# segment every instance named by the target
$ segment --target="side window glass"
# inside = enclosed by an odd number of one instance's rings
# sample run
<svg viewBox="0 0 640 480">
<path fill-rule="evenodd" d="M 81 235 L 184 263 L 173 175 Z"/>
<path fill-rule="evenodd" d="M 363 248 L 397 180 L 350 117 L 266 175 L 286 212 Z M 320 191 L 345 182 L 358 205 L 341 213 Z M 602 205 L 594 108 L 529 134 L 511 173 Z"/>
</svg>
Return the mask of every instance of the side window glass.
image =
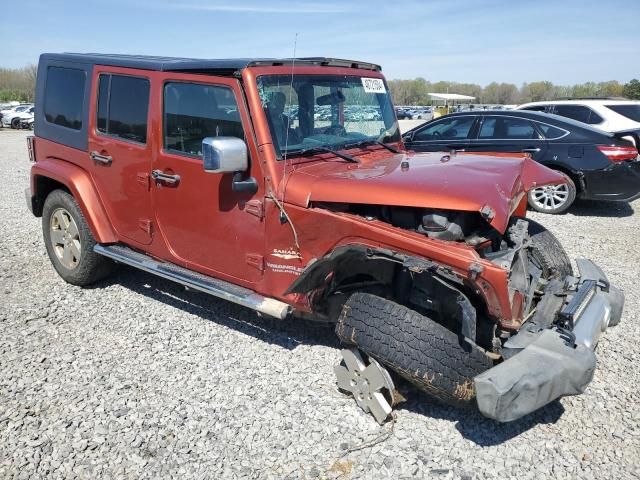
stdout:
<svg viewBox="0 0 640 480">
<path fill-rule="evenodd" d="M 97 127 L 99 132 L 139 143 L 146 143 L 147 137 L 147 118 L 149 103 L 149 81 L 143 78 L 118 75 L 100 75 L 98 90 Z"/>
<path fill-rule="evenodd" d="M 98 94 L 97 117 L 97 130 L 103 133 L 107 133 L 107 118 L 108 104 L 109 86 L 111 75 L 100 75 L 99 79 Z"/>
<path fill-rule="evenodd" d="M 192 156 L 202 156 L 201 148 L 202 140 L 207 137 L 226 136 L 233 136 L 244 140 L 244 133 L 235 96 L 232 89 L 228 87 L 198 84 L 173 82 L 165 84 L 164 93 L 164 149 Z"/>
<path fill-rule="evenodd" d="M 590 109 L 589 108 L 590 112 L 588 123 L 592 125 L 603 123 L 604 119 L 594 111 Z"/>
<path fill-rule="evenodd" d="M 47 71 L 46 85 L 45 89 L 44 114 L 47 122 L 76 130 L 82 129 L 82 114 L 85 84 L 85 72 L 77 69 L 57 67 L 49 67 Z M 21 110 L 24 110 L 29 107 L 25 107 Z"/>
<path fill-rule="evenodd" d="M 522 139 L 538 139 L 539 136 L 531 122 L 525 119 L 509 117 L 488 117 L 484 119 L 478 138 L 481 139 L 513 140 Z"/>
<path fill-rule="evenodd" d="M 533 106 L 522 108 L 522 110 L 534 111 L 545 112 L 545 111 L 547 107 L 544 105 L 535 105 L 537 106 Z"/>
<path fill-rule="evenodd" d="M 589 123 L 589 118 L 591 111 L 586 107 L 579 105 L 556 105 L 555 108 L 554 113 L 558 115 L 563 116 L 585 123 Z"/>
<path fill-rule="evenodd" d="M 487 139 L 494 138 L 494 133 L 496 129 L 496 117 L 485 117 L 482 122 L 482 125 L 479 133 L 478 138 L 483 139 Z"/>
<path fill-rule="evenodd" d="M 418 132 L 414 137 L 414 141 L 462 140 L 467 138 L 476 116 L 462 116 L 458 117 L 446 118 L 437 122 Z"/>
<path fill-rule="evenodd" d="M 557 139 L 563 136 L 567 133 L 565 130 L 546 124 L 536 122 L 537 126 L 543 133 L 546 139 Z"/>
</svg>

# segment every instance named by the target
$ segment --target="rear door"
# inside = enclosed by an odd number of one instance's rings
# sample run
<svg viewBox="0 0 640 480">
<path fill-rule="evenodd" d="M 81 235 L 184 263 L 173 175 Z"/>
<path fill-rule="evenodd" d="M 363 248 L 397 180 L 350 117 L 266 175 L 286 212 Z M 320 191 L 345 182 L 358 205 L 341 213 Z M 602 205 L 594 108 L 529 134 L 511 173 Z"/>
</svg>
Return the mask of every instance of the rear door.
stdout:
<svg viewBox="0 0 640 480">
<path fill-rule="evenodd" d="M 152 216 L 149 179 L 151 163 L 151 147 L 148 132 L 150 80 L 146 71 L 97 66 L 94 72 L 88 139 L 90 172 L 114 228 L 125 242 L 145 245 L 151 243 L 151 220 Z"/>
<path fill-rule="evenodd" d="M 470 141 L 466 151 L 478 152 L 529 153 L 534 160 L 541 161 L 544 157 L 548 147 L 546 141 L 535 127 L 533 122 L 525 118 L 499 115 L 488 115 L 482 117 L 479 126 L 476 137 Z"/>
<path fill-rule="evenodd" d="M 442 118 L 428 123 L 424 126 L 413 132 L 411 136 L 405 139 L 405 144 L 408 149 L 420 152 L 448 151 L 453 150 L 465 150 L 468 145 L 468 140 L 473 131 L 477 116 L 473 115 L 462 115 L 460 116 L 446 116 Z"/>
</svg>

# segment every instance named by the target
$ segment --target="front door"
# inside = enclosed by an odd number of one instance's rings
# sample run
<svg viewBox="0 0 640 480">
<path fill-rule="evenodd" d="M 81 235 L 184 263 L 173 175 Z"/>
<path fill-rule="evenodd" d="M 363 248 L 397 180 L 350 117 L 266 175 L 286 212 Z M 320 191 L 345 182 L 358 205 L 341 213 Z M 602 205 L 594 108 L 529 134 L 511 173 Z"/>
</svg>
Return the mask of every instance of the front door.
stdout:
<svg viewBox="0 0 640 480">
<path fill-rule="evenodd" d="M 413 133 L 410 140 L 404 140 L 408 149 L 420 152 L 429 152 L 457 150 L 461 151 L 466 149 L 469 135 L 472 133 L 474 124 L 477 117 L 472 115 L 461 115 L 457 116 L 446 116 L 440 119 L 428 123 Z"/>
<path fill-rule="evenodd" d="M 113 226 L 125 243 L 145 245 L 151 243 L 151 223 L 152 213 L 150 188 L 148 176 L 151 166 L 152 150 L 148 130 L 150 79 L 146 76 L 148 72 L 106 67 L 97 67 L 94 73 L 91 108 L 91 116 L 88 140 L 89 149 L 87 164 Z"/>
<path fill-rule="evenodd" d="M 157 226 L 171 256 L 170 260 L 194 270 L 249 286 L 262 278 L 264 238 L 262 173 L 258 163 L 258 153 L 238 81 L 232 78 L 182 74 L 162 74 L 154 85 L 154 117 L 161 121 L 157 132 L 160 137 L 153 161 L 152 170 L 157 178 L 152 178 L 152 193 Z M 232 191 L 232 174 L 206 173 L 203 168 L 201 146 L 204 137 L 231 136 L 246 140 L 249 154 L 250 171 L 243 174 L 253 176 L 260 186 L 256 194 Z"/>
<path fill-rule="evenodd" d="M 470 140 L 467 151 L 474 152 L 495 152 L 518 153 L 528 153 L 534 160 L 539 161 L 544 159 L 547 149 L 547 143 L 532 121 L 524 118 L 501 115 L 483 116 L 478 131 L 477 137 Z"/>
</svg>

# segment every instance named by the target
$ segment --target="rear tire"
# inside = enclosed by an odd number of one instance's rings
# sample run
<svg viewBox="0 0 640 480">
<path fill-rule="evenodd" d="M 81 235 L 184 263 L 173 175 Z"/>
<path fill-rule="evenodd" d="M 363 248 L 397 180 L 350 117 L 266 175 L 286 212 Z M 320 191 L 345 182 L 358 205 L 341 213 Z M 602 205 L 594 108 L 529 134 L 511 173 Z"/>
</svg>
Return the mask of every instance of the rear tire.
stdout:
<svg viewBox="0 0 640 480">
<path fill-rule="evenodd" d="M 437 323 L 413 310 L 383 298 L 366 293 L 357 292 L 353 294 L 345 304 L 336 327 L 336 333 L 343 343 L 355 346 L 387 366 L 431 396 L 444 403 L 457 406 L 468 406 L 475 397 L 473 377 L 492 367 L 492 361 L 476 348 L 460 341 L 457 335 Z"/>
<path fill-rule="evenodd" d="M 113 265 L 111 261 L 93 251 L 96 242 L 80 209 L 73 196 L 62 190 L 54 190 L 46 198 L 43 209 L 42 223 L 44 240 L 48 255 L 56 271 L 65 281 L 74 285 L 83 286 L 89 285 L 105 277 L 111 272 Z"/>
<path fill-rule="evenodd" d="M 558 185 L 542 186 L 531 189 L 528 193 L 528 203 L 531 208 L 538 212 L 552 214 L 559 214 L 564 212 L 572 205 L 575 200 L 577 193 L 576 187 L 572 180 L 567 177 L 565 183 Z"/>
<path fill-rule="evenodd" d="M 573 275 L 573 272 L 570 259 L 561 244 L 553 234 L 540 224 L 528 218 L 528 230 L 531 241 L 530 257 L 537 266 L 542 269 L 542 274 L 543 278 L 547 279 L 558 273 L 562 278 L 568 275 Z"/>
</svg>

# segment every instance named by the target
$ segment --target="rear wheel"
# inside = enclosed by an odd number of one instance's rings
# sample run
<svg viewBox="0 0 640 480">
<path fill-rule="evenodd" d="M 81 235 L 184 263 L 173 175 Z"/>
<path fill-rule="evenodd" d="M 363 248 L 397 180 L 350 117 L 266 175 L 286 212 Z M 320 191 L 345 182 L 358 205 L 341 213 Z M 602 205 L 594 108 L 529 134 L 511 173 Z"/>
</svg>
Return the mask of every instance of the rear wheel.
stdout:
<svg viewBox="0 0 640 480">
<path fill-rule="evenodd" d="M 457 335 L 427 317 L 399 304 L 371 294 L 359 292 L 353 294 L 345 304 L 336 327 L 336 333 L 344 343 L 355 346 L 371 357 L 376 359 L 433 397 L 447 404 L 462 406 L 470 404 L 475 397 L 473 377 L 492 367 L 492 361 L 476 348 L 461 342 Z"/>
<path fill-rule="evenodd" d="M 565 212 L 572 204 L 576 197 L 576 188 L 573 182 L 567 178 L 566 182 L 558 185 L 548 185 L 536 187 L 529 191 L 528 196 L 528 203 L 531 208 L 542 213 L 557 214 Z"/>
<path fill-rule="evenodd" d="M 55 190 L 47 196 L 44 204 L 42 222 L 44 240 L 49 257 L 58 274 L 67 282 L 75 285 L 84 286 L 95 282 L 103 278 L 111 272 L 112 262 L 102 256 L 95 253 L 93 249 L 96 243 L 85 219 L 78 205 L 73 197 L 65 191 Z"/>
</svg>

